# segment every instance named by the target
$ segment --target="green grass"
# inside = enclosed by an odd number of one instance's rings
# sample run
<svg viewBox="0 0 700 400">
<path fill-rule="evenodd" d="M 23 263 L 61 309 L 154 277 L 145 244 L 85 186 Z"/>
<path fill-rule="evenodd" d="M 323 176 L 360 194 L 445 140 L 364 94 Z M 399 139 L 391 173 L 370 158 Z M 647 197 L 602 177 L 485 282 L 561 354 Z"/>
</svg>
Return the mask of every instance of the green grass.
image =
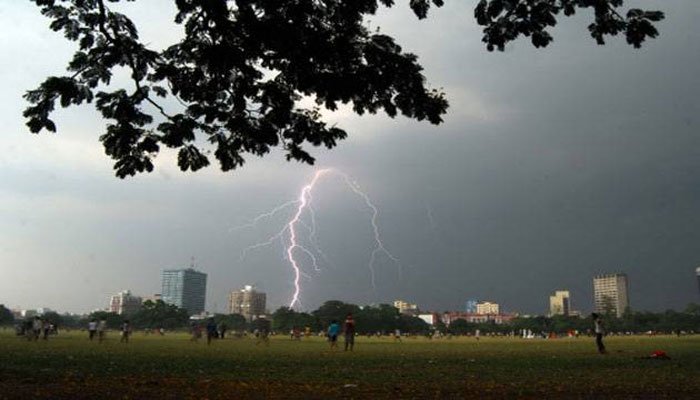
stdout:
<svg viewBox="0 0 700 400">
<path fill-rule="evenodd" d="M 28 342 L 14 337 L 7 332 L 0 334 L 0 398 L 64 397 L 75 398 L 137 398 L 150 396 L 160 398 L 224 398 L 247 397 L 290 398 L 332 398 L 336 397 L 375 398 L 549 397 L 590 398 L 606 397 L 695 398 L 700 391 L 700 337 L 645 336 L 605 339 L 610 354 L 598 355 L 592 338 L 540 340 L 493 338 L 457 338 L 449 340 L 404 339 L 400 344 L 389 338 L 375 339 L 357 338 L 355 352 L 330 351 L 327 343 L 318 337 L 292 343 L 286 336 L 273 338 L 268 346 L 256 345 L 255 339 L 226 339 L 207 346 L 206 342 L 191 343 L 186 335 L 172 334 L 163 336 L 135 334 L 129 344 L 120 344 L 115 333 L 104 343 L 89 342 L 84 333 L 62 333 L 46 342 Z M 646 360 L 641 358 L 657 349 L 663 349 L 672 357 L 671 361 Z"/>
</svg>

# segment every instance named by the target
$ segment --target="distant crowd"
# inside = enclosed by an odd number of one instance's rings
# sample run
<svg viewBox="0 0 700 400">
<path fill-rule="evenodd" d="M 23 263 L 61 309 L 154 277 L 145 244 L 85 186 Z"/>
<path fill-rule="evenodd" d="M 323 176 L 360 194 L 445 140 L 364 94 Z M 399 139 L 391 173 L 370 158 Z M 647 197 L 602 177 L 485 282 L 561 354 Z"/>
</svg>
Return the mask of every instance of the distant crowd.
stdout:
<svg viewBox="0 0 700 400">
<path fill-rule="evenodd" d="M 41 338 L 48 341 L 49 335 L 53 335 L 58 334 L 58 325 L 47 319 L 43 319 L 39 316 L 37 316 L 32 319 L 28 319 L 15 326 L 16 334 L 19 336 L 23 336 L 30 340 L 38 341 Z"/>
<path fill-rule="evenodd" d="M 50 320 L 36 315 L 34 318 L 24 320 L 15 325 L 15 332 L 17 336 L 25 338 L 30 341 L 38 341 L 39 339 L 48 340 L 51 335 L 58 335 L 58 325 Z M 103 342 L 106 337 L 107 327 L 107 321 L 103 319 L 98 321 L 97 319 L 91 319 L 87 327 L 88 337 L 91 342 L 96 338 L 99 343 Z M 119 327 L 120 335 L 120 341 L 128 343 L 131 332 L 130 324 L 128 320 L 124 320 Z"/>
<path fill-rule="evenodd" d="M 295 326 L 288 332 L 292 341 L 315 336 L 325 336 L 332 350 L 337 349 L 340 336 L 344 338 L 344 351 L 353 351 L 357 334 L 355 319 L 350 311 L 343 321 L 331 320 L 326 329 L 314 332 L 310 326 L 301 328 Z M 224 339 L 227 335 L 237 338 L 249 337 L 249 332 L 245 330 L 230 331 L 225 321 L 216 322 L 213 317 L 205 322 L 192 321 L 189 330 L 191 342 L 197 342 L 205 336 L 207 344 L 211 344 L 213 340 Z M 19 322 L 15 325 L 16 335 L 30 341 L 47 340 L 53 335 L 58 335 L 58 325 L 49 319 L 37 316 Z M 565 334 L 541 331 L 535 332 L 529 329 L 521 329 L 507 334 L 488 332 L 488 336 L 522 337 L 523 339 L 546 338 L 552 339 L 562 337 L 578 338 L 582 333 L 577 330 L 570 330 Z M 598 352 L 606 355 L 606 349 L 603 340 L 606 335 L 623 335 L 632 333 L 607 332 L 602 316 L 592 313 L 593 326 L 584 333 L 590 337 L 594 337 Z M 108 324 L 106 319 L 91 318 L 86 327 L 88 340 L 101 343 L 107 338 Z M 252 331 L 257 344 L 269 345 L 269 337 L 280 333 L 271 330 L 271 321 L 263 317 L 255 321 L 255 327 Z M 124 319 L 118 327 L 121 343 L 128 343 L 132 330 L 129 320 Z M 424 336 L 430 339 L 451 338 L 455 335 L 448 333 L 443 333 L 437 330 L 431 330 Z M 401 342 L 403 337 L 416 337 L 420 335 L 403 334 L 399 328 L 387 334 L 396 342 Z M 161 327 L 156 329 L 146 329 L 143 333 L 165 335 L 165 329 Z M 481 335 L 480 328 L 464 335 L 480 340 Z M 373 334 L 366 333 L 367 337 L 383 337 L 388 333 L 379 331 Z M 674 332 L 679 336 L 688 332 L 678 330 Z M 649 335 L 657 334 L 650 330 Z"/>
</svg>

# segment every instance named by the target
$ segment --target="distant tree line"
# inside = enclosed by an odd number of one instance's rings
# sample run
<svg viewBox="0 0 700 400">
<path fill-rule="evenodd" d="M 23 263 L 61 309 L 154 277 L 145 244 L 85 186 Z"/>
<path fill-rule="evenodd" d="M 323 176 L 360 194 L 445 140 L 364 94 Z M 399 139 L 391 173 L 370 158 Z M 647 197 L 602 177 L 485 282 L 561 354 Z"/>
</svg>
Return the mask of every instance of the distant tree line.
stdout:
<svg viewBox="0 0 700 400">
<path fill-rule="evenodd" d="M 274 331 L 285 333 L 295 328 L 302 329 L 308 327 L 314 331 L 324 330 L 334 319 L 341 323 L 349 312 L 353 313 L 356 323 L 358 333 L 363 334 L 380 332 L 387 333 L 399 328 L 402 332 L 413 333 L 427 333 L 430 329 L 429 325 L 417 317 L 400 314 L 395 307 L 385 304 L 361 307 L 356 305 L 334 300 L 325 302 L 321 307 L 309 313 L 296 311 L 287 307 L 281 307 L 269 316 Z M 84 329 L 90 320 L 105 320 L 109 329 L 116 329 L 127 318 L 134 329 L 158 329 L 163 328 L 169 330 L 188 328 L 191 324 L 187 311 L 159 300 L 155 302 L 146 301 L 137 312 L 130 315 L 121 315 L 106 311 L 95 311 L 86 316 L 80 316 L 50 312 L 45 313 L 41 316 L 61 328 Z M 218 325 L 223 322 L 229 330 L 239 331 L 256 329 L 257 321 L 248 321 L 240 314 L 216 314 L 212 317 Z M 0 305 L 0 324 L 11 325 L 14 319 L 10 311 Z"/>
<path fill-rule="evenodd" d="M 483 323 L 471 323 L 461 319 L 455 320 L 448 326 L 438 320 L 434 327 L 414 316 L 402 314 L 393 306 L 386 304 L 361 307 L 357 305 L 336 300 L 324 302 L 318 309 L 307 313 L 296 311 L 287 307 L 280 307 L 269 316 L 274 331 L 285 333 L 295 328 L 302 329 L 308 327 L 313 331 L 323 330 L 334 320 L 342 323 L 348 313 L 353 313 L 358 334 L 390 333 L 398 329 L 403 333 L 426 334 L 432 331 L 456 335 L 473 334 L 477 329 L 484 333 L 505 334 L 527 330 L 537 334 L 542 332 L 563 334 L 573 330 L 583 334 L 587 333 L 593 326 L 591 317 L 582 318 L 574 316 L 553 316 L 519 317 L 506 324 L 496 324 L 492 321 Z M 188 328 L 191 323 L 186 310 L 159 300 L 155 302 L 146 301 L 138 311 L 131 315 L 122 315 L 105 311 L 97 311 L 85 316 L 80 316 L 50 312 L 45 313 L 41 316 L 61 328 L 84 329 L 91 319 L 106 320 L 108 328 L 116 329 L 125 319 L 129 319 L 134 329 L 162 329 L 172 330 Z M 691 303 L 681 312 L 670 310 L 655 313 L 646 311 L 640 312 L 627 310 L 620 319 L 611 314 L 604 315 L 606 330 L 612 333 L 630 332 L 634 333 L 647 332 L 673 333 L 679 331 L 700 333 L 700 304 Z M 257 321 L 249 322 L 240 314 L 216 314 L 212 317 L 218 324 L 223 322 L 229 330 L 239 331 L 256 329 Z M 0 326 L 12 325 L 15 321 L 12 312 L 0 304 Z"/>
<path fill-rule="evenodd" d="M 438 331 L 442 333 L 462 335 L 474 333 L 477 329 L 484 333 L 497 333 L 504 334 L 526 330 L 536 333 L 544 332 L 564 334 L 574 330 L 585 335 L 594 325 L 590 316 L 583 318 L 576 316 L 553 316 L 519 317 L 506 324 L 497 324 L 493 321 L 481 323 L 471 323 L 462 319 L 455 320 L 448 326 L 438 320 L 433 327 L 421 319 L 414 316 L 401 314 L 395 307 L 385 304 L 361 307 L 335 300 L 326 302 L 316 310 L 309 313 L 298 312 L 286 307 L 281 307 L 271 315 L 274 330 L 282 331 L 308 326 L 315 330 L 324 329 L 333 319 L 342 322 L 348 312 L 352 312 L 356 323 L 356 329 L 359 334 L 364 334 L 380 332 L 387 333 L 398 329 L 405 333 L 425 334 L 431 331 Z M 629 332 L 633 333 L 648 332 L 672 333 L 677 331 L 692 332 L 700 332 L 700 305 L 691 303 L 681 312 L 670 310 L 655 313 L 646 311 L 640 312 L 627 310 L 620 319 L 610 313 L 604 315 L 606 330 L 612 333 Z"/>
<path fill-rule="evenodd" d="M 663 312 L 633 311 L 628 309 L 620 319 L 613 314 L 609 313 L 603 315 L 606 332 L 611 333 L 640 333 L 647 332 L 674 333 L 679 331 L 700 333 L 700 304 L 691 303 L 681 312 L 669 310 Z M 515 331 L 528 330 L 537 334 L 542 332 L 564 334 L 570 331 L 576 331 L 585 334 L 593 328 L 593 322 L 590 316 L 583 318 L 575 316 L 537 316 L 535 317 L 519 317 L 506 324 L 498 325 L 492 322 L 475 324 L 462 320 L 453 321 L 448 328 L 439 323 L 438 329 L 445 332 L 456 334 L 469 334 L 478 329 L 482 332 L 491 333 L 505 334 Z"/>
<path fill-rule="evenodd" d="M 284 332 L 297 328 L 301 329 L 308 327 L 315 331 L 324 330 L 333 320 L 342 323 L 348 313 L 352 313 L 355 321 L 357 334 L 373 334 L 378 332 L 387 333 L 392 332 L 398 329 L 405 333 L 421 334 L 428 333 L 431 328 L 425 321 L 414 316 L 401 314 L 397 308 L 387 304 L 381 304 L 374 306 L 367 306 L 361 307 L 357 305 L 335 300 L 324 302 L 318 309 L 310 313 L 298 312 L 287 307 L 281 307 L 271 315 L 273 330 Z"/>
</svg>

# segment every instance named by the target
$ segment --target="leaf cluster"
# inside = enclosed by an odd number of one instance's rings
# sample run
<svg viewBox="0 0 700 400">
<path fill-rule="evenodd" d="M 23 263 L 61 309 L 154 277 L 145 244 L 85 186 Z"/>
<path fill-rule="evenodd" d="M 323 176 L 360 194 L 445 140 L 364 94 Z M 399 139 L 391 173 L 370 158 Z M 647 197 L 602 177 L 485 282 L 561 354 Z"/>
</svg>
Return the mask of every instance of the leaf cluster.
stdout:
<svg viewBox="0 0 700 400">
<path fill-rule="evenodd" d="M 127 16 L 109 8 L 121 0 L 32 0 L 51 21 L 50 28 L 79 45 L 67 67 L 68 76 L 51 76 L 24 96 L 30 104 L 24 112 L 30 132 L 56 131 L 56 124 L 50 117 L 58 102 L 62 108 L 92 102 L 108 123 L 100 139 L 120 178 L 154 170 L 153 160 L 163 146 L 178 150 L 177 163 L 182 171 L 196 171 L 211 164 L 213 157 L 224 172 L 244 165 L 246 155 L 264 156 L 277 146 L 284 148 L 287 159 L 313 164 L 315 160 L 307 150 L 307 146 L 334 148 L 348 133 L 323 121 L 321 109 L 337 110 L 340 105 L 349 104 L 357 114 L 384 112 L 391 117 L 402 116 L 439 125 L 449 105 L 442 91 L 429 88 L 416 55 L 405 52 L 392 36 L 369 30 L 365 19 L 375 14 L 380 6 L 393 7 L 394 0 L 175 0 L 177 11 L 174 22 L 184 28 L 184 37 L 163 50 L 153 50 L 140 40 L 136 24 Z M 588 28 L 601 45 L 605 36 L 624 32 L 629 43 L 638 48 L 646 38 L 659 34 L 651 23 L 663 19 L 663 13 L 630 9 L 624 18 L 617 12 L 624 0 L 481 0 L 475 10 L 476 21 L 483 26 L 486 48 L 503 50 L 506 43 L 522 35 L 529 36 L 536 47 L 544 47 L 553 40 L 547 29 L 555 25 L 560 12 L 569 17 L 579 8 L 594 8 L 596 21 Z M 417 18 L 426 18 L 431 6 L 442 7 L 444 0 L 408 0 Z M 131 83 L 122 85 L 111 82 L 116 70 L 127 69 Z M 304 107 L 301 101 L 312 98 L 316 106 Z"/>
<path fill-rule="evenodd" d="M 660 11 L 646 11 L 634 8 L 628 10 L 624 17 L 619 10 L 624 6 L 624 0 L 480 0 L 474 12 L 478 24 L 484 27 L 482 40 L 490 51 L 496 49 L 503 51 L 507 43 L 515 40 L 521 36 L 529 37 L 535 47 L 547 47 L 554 39 L 547 29 L 556 26 L 558 17 L 562 14 L 567 17 L 572 16 L 580 9 L 593 9 L 594 20 L 588 27 L 589 32 L 599 45 L 605 44 L 605 37 L 624 34 L 628 43 L 636 48 L 640 48 L 643 42 L 648 38 L 658 37 L 658 32 L 652 23 L 661 21 L 665 15 Z"/>
<path fill-rule="evenodd" d="M 185 38 L 158 52 L 149 49 L 139 39 L 137 28 L 127 16 L 111 10 L 108 5 L 119 0 L 34 0 L 44 15 L 52 20 L 51 29 L 62 32 L 67 39 L 78 42 L 79 47 L 68 67 L 71 76 L 51 77 L 24 97 L 32 104 L 24 113 L 30 130 L 35 133 L 44 129 L 55 132 L 56 127 L 50 116 L 58 100 L 63 107 L 96 101 L 95 106 L 109 122 L 101 139 L 107 155 L 114 159 L 117 177 L 153 170 L 153 158 L 163 146 L 178 149 L 178 165 L 184 171 L 195 171 L 209 165 L 212 155 L 226 172 L 245 163 L 244 154 L 265 155 L 276 145 L 285 148 L 287 158 L 313 164 L 314 158 L 304 149 L 305 145 L 333 147 L 348 135 L 344 130 L 327 124 L 321 119 L 320 107 L 335 111 L 341 104 L 350 104 L 358 114 L 384 111 L 392 117 L 400 113 L 411 118 L 439 124 L 448 104 L 441 92 L 428 89 L 416 56 L 405 52 L 390 36 L 370 32 L 364 23 L 364 17 L 375 13 L 380 5 L 392 6 L 391 0 L 318 1 L 212 0 L 177 0 L 176 23 L 184 26 Z M 107 91 L 116 68 L 127 68 L 134 88 Z M 167 112 L 158 99 L 173 97 L 181 107 L 175 112 Z M 424 17 L 430 2 L 412 0 L 411 4 L 419 17 Z M 314 98 L 317 107 L 305 108 L 298 103 L 305 98 Z"/>
</svg>

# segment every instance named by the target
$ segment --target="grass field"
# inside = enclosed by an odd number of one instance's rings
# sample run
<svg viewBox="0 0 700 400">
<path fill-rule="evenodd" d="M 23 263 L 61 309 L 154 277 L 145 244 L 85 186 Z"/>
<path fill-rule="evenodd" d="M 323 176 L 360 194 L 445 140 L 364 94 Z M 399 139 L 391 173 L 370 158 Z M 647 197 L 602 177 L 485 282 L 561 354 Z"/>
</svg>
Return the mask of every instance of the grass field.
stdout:
<svg viewBox="0 0 700 400">
<path fill-rule="evenodd" d="M 286 336 L 273 338 L 268 346 L 255 344 L 255 339 L 224 339 L 207 346 L 206 341 L 191 343 L 185 335 L 147 336 L 136 332 L 129 344 L 120 344 L 115 333 L 105 343 L 89 342 L 84 333 L 62 333 L 46 342 L 29 342 L 16 338 L 9 332 L 0 333 L 0 398 L 88 399 L 135 398 L 169 399 L 192 398 L 222 399 L 227 398 L 439 398 L 700 398 L 700 336 L 674 337 L 670 336 L 607 338 L 608 355 L 598 355 L 592 338 L 537 340 L 494 338 L 456 338 L 448 340 L 405 339 L 399 344 L 392 340 L 357 338 L 355 352 L 330 351 L 326 342 L 317 337 L 292 343 Z M 647 360 L 640 358 L 657 349 L 663 349 L 673 358 L 669 361 Z"/>
</svg>

